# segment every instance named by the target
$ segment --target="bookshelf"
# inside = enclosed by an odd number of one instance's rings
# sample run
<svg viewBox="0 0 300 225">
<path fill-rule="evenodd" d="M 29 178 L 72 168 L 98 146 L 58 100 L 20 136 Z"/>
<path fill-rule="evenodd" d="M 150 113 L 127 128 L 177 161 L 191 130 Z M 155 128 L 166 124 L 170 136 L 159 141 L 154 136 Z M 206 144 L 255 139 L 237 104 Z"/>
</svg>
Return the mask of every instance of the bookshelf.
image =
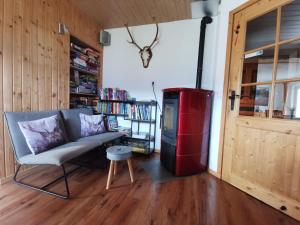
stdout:
<svg viewBox="0 0 300 225">
<path fill-rule="evenodd" d="M 88 45 L 83 42 L 77 38 L 71 35 L 70 40 L 70 97 L 70 108 L 93 108 L 96 112 L 97 102 L 98 102 L 97 89 L 99 83 L 100 71 L 101 64 L 100 63 L 101 58 L 99 51 Z"/>
<path fill-rule="evenodd" d="M 103 114 L 107 116 L 114 116 L 117 118 L 122 118 L 130 122 L 130 131 L 126 139 L 126 143 L 131 146 L 134 152 L 146 154 L 151 154 L 155 149 L 156 132 L 157 108 L 157 101 L 146 101 L 124 100 L 117 100 L 103 99 L 102 100 L 100 96 L 98 104 L 98 113 Z M 141 129 L 142 123 L 145 126 L 143 130 L 147 130 L 147 132 L 142 132 Z"/>
</svg>

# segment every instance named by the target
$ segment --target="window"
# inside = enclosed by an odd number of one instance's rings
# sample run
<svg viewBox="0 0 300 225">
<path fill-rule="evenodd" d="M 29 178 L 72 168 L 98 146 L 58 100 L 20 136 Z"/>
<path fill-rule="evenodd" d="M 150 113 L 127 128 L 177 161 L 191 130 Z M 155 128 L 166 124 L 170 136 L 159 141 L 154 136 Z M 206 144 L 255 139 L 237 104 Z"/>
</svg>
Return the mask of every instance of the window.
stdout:
<svg viewBox="0 0 300 225">
<path fill-rule="evenodd" d="M 252 20 L 247 22 L 246 38 L 241 86 L 240 110 L 238 115 L 245 116 L 252 116 L 265 118 L 288 119 L 300 119 L 300 21 L 300 0 L 296 0 L 289 4 Z M 278 29 L 278 35 L 275 34 Z M 280 16 L 281 14 L 281 18 L 276 18 Z"/>
</svg>

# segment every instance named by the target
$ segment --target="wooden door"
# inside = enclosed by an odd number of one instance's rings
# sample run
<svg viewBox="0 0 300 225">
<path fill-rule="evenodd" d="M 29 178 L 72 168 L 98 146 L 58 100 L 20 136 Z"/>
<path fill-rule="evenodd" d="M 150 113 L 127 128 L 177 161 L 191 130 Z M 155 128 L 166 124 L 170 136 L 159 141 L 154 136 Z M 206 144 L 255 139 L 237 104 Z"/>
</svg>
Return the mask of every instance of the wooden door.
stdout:
<svg viewBox="0 0 300 225">
<path fill-rule="evenodd" d="M 300 220 L 300 0 L 293 1 L 287 0 L 257 0 L 245 8 L 232 14 L 232 31 L 229 56 L 228 81 L 225 86 L 228 97 L 235 93 L 235 101 L 227 100 L 226 106 L 224 140 L 224 148 L 222 172 L 222 179 L 257 198 L 293 217 Z"/>
</svg>

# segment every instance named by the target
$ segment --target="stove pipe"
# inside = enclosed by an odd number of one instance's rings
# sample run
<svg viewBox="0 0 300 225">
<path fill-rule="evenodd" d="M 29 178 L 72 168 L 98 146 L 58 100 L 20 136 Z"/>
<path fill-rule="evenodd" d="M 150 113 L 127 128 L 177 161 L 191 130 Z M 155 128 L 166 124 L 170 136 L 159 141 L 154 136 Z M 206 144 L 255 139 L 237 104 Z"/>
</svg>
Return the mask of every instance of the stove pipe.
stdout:
<svg viewBox="0 0 300 225">
<path fill-rule="evenodd" d="M 202 18 L 201 22 L 201 26 L 199 44 L 198 58 L 197 75 L 196 84 L 196 88 L 201 89 L 202 78 L 203 68 L 203 63 L 204 49 L 205 41 L 206 25 L 212 23 L 212 18 L 208 16 L 206 16 Z"/>
</svg>

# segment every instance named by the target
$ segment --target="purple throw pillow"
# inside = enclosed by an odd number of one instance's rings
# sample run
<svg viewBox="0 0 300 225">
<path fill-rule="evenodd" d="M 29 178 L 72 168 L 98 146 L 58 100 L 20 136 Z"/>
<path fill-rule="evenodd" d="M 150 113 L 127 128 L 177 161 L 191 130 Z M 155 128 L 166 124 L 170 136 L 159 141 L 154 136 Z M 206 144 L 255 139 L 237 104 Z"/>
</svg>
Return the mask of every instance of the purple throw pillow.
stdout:
<svg viewBox="0 0 300 225">
<path fill-rule="evenodd" d="M 88 115 L 80 113 L 79 116 L 80 116 L 81 126 L 81 137 L 83 137 L 95 135 L 100 134 L 106 132 L 106 130 L 104 120 L 102 115 Z"/>
<path fill-rule="evenodd" d="M 31 121 L 17 122 L 26 140 L 28 146 L 30 150 L 33 154 L 38 154 L 60 145 L 66 143 L 66 135 L 62 127 L 62 123 L 57 115 L 41 119 Z"/>
</svg>

